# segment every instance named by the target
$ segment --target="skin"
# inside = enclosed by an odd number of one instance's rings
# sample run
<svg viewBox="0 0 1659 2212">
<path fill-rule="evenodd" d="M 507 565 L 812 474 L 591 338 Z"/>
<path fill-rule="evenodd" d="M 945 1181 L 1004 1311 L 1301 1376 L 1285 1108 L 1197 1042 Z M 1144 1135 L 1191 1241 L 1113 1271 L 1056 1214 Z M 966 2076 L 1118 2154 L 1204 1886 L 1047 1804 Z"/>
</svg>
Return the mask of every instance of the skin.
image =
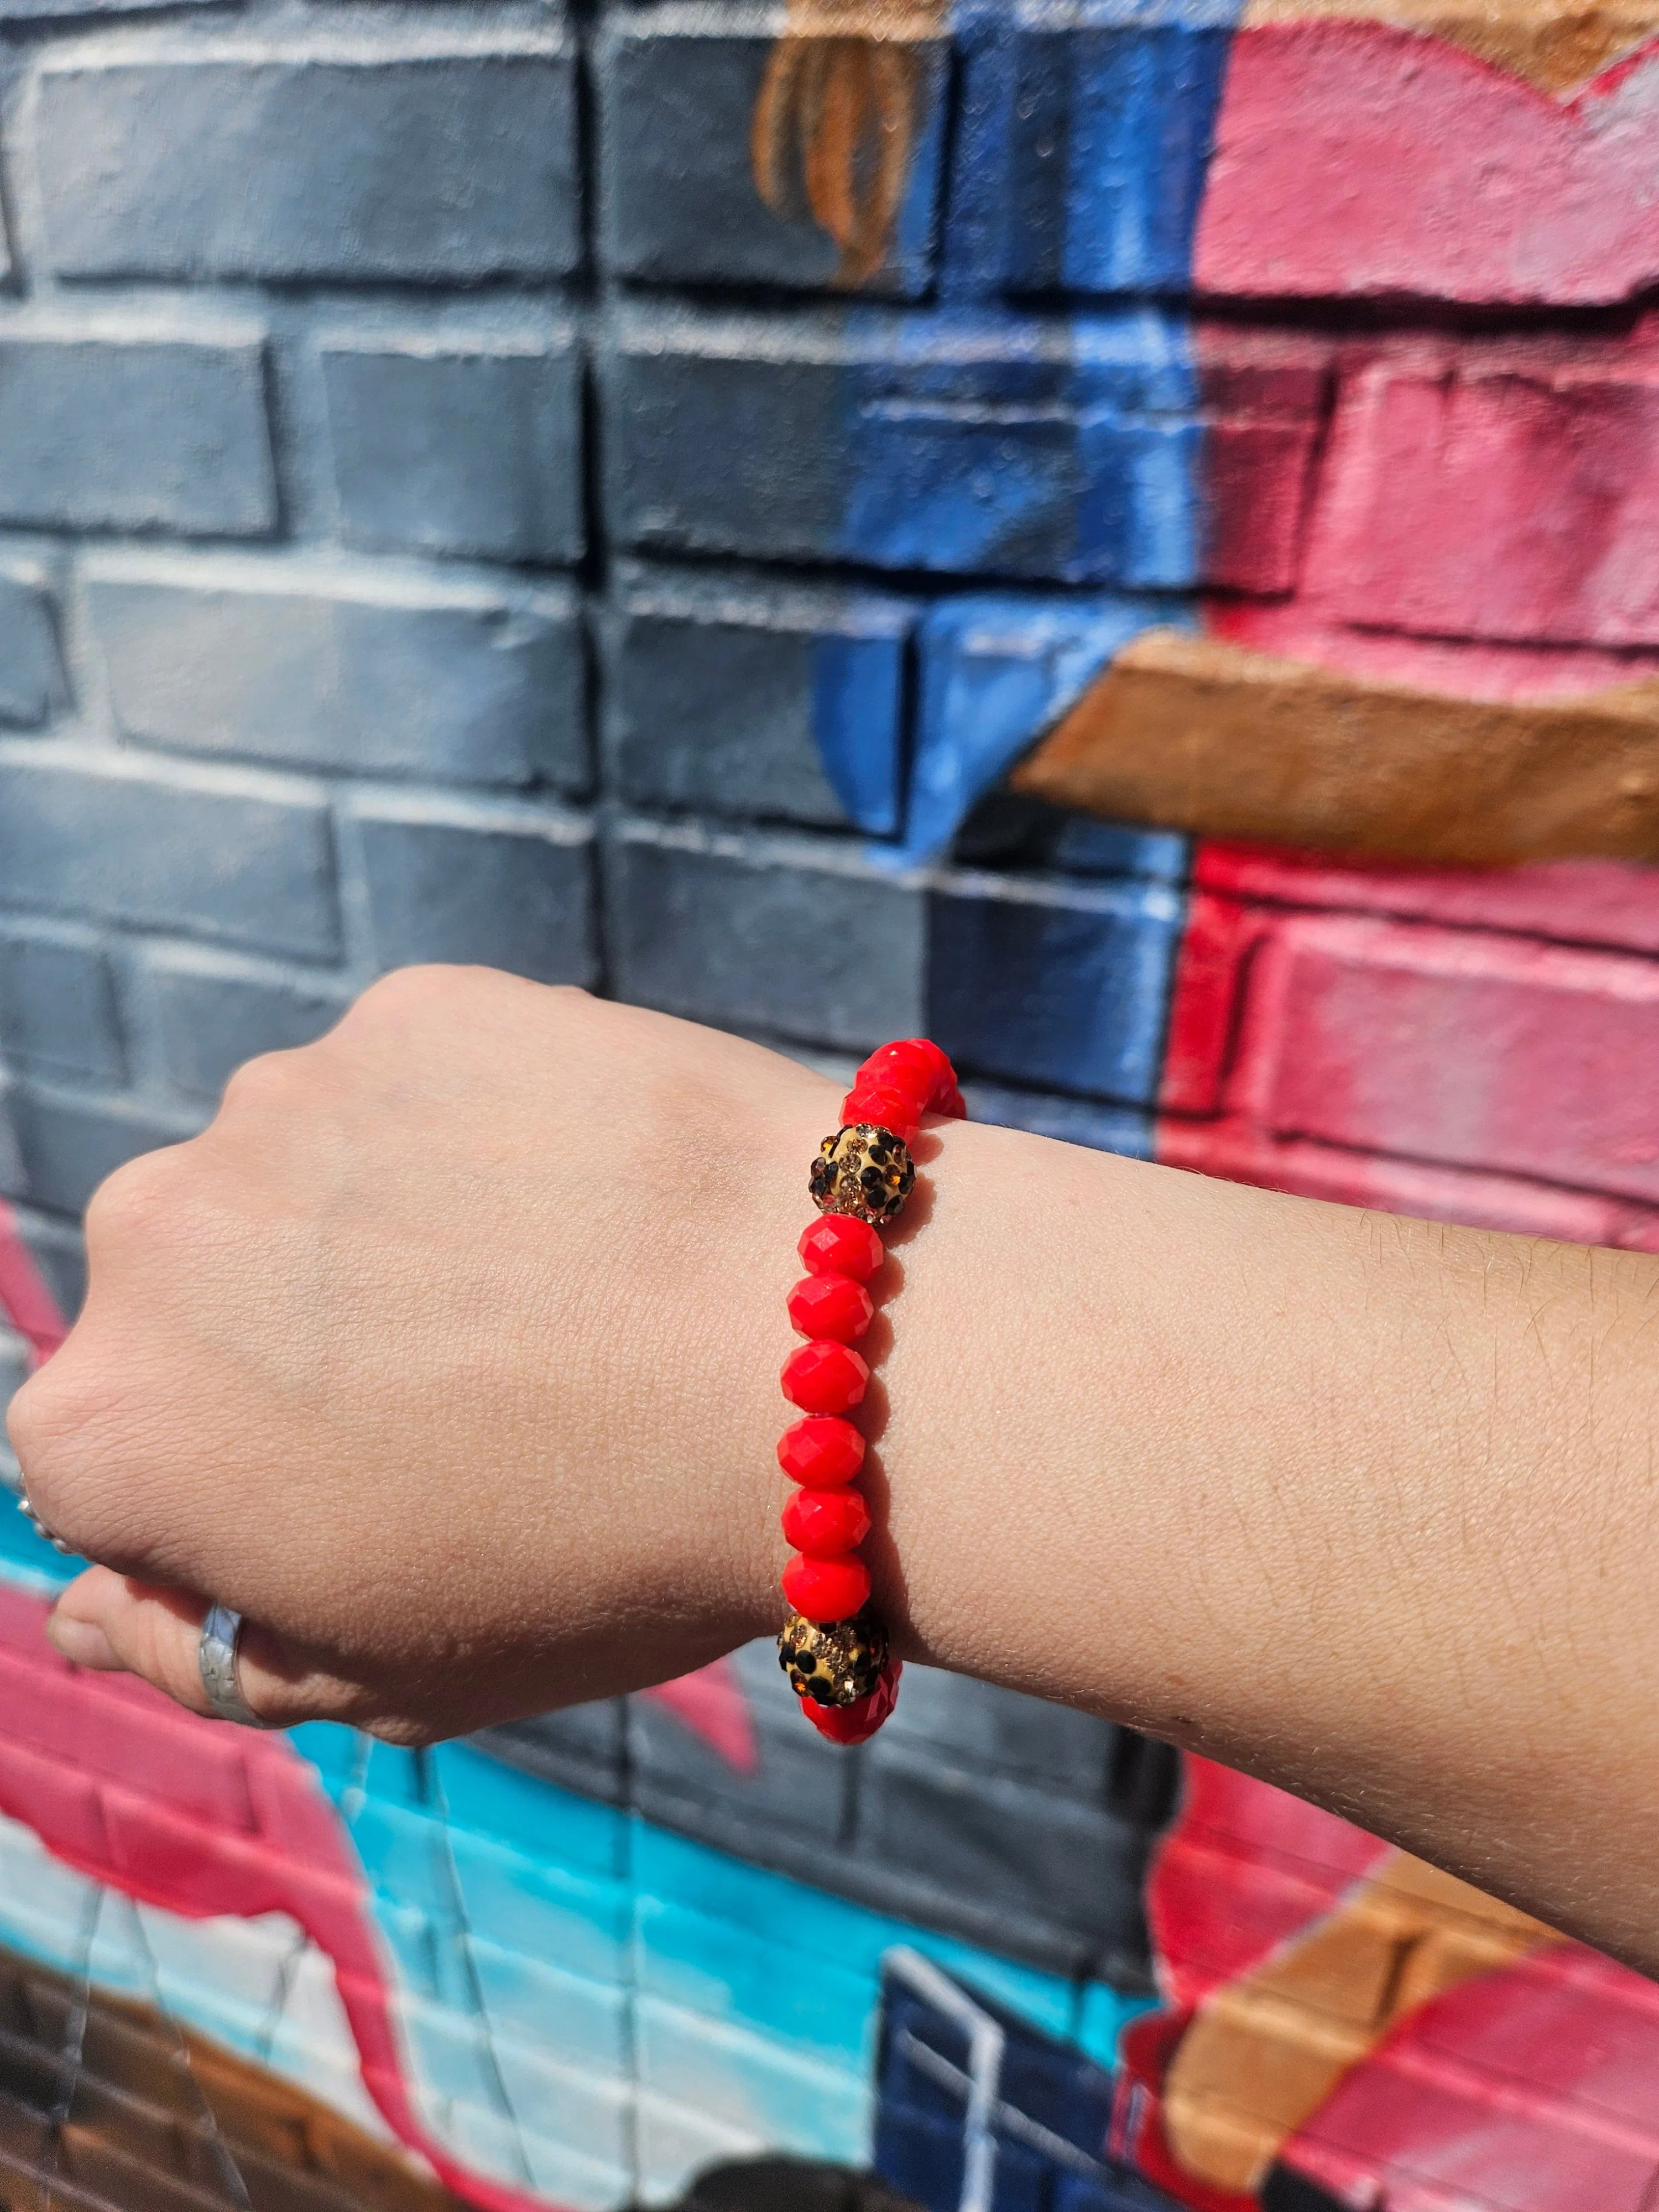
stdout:
<svg viewBox="0 0 1659 2212">
<path fill-rule="evenodd" d="M 322 1042 L 250 1064 L 201 1138 L 121 1169 L 93 1202 L 88 1306 L 64 1346 L 14 1401 L 10 1431 L 37 1508 L 76 1548 L 103 1561 L 64 1595 L 50 1632 L 77 1664 L 129 1668 L 199 1710 L 195 1635 L 209 1592 L 248 1615 L 242 1683 L 254 1709 L 276 1723 L 331 1716 L 411 1742 L 665 1679 L 779 1625 L 781 1367 L 809 1162 L 840 1101 L 825 1081 L 757 1047 L 682 1023 L 479 970 L 428 968 L 379 983 Z M 1004 1130 L 945 1122 L 923 1131 L 918 1187 L 878 1281 L 866 1425 L 875 1591 L 903 1655 L 1091 1709 L 1279 1783 L 1646 1971 L 1659 1969 L 1659 1547 L 1654 1477 L 1659 1260 L 1411 1222 L 1253 1191 Z"/>
</svg>

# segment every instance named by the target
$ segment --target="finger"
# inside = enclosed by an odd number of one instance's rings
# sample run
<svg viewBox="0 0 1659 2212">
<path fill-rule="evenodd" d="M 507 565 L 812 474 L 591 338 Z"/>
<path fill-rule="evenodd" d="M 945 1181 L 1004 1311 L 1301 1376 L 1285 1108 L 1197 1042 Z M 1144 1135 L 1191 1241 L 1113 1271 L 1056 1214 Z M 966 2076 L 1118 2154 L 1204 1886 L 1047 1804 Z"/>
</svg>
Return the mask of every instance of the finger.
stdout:
<svg viewBox="0 0 1659 2212">
<path fill-rule="evenodd" d="M 188 1711 L 208 1716 L 212 1711 L 200 1674 L 200 1636 L 208 1606 L 191 1593 L 139 1583 L 96 1566 L 65 1589 L 48 1624 L 48 1636 L 64 1657 L 97 1670 L 124 1669 L 150 1683 Z M 295 1656 L 283 1642 L 256 1622 L 248 1621 L 239 1642 L 237 1679 L 243 1699 L 258 1718 L 283 1728 L 315 1718 L 358 1720 L 374 1710 L 362 1687 Z"/>
</svg>

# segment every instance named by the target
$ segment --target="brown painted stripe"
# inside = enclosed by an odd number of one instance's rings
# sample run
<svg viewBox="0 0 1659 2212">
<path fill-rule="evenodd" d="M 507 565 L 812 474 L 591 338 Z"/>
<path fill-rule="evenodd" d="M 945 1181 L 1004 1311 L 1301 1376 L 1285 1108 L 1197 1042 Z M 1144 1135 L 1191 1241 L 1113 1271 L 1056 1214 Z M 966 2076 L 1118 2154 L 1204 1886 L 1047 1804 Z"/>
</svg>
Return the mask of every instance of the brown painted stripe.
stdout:
<svg viewBox="0 0 1659 2212">
<path fill-rule="evenodd" d="M 1487 702 L 1376 682 L 1165 629 L 1138 637 L 1012 774 L 1013 787 L 1066 807 L 1208 836 L 1446 864 L 1498 865 L 1584 854 L 1659 860 L 1659 678 L 1550 702 Z"/>
</svg>

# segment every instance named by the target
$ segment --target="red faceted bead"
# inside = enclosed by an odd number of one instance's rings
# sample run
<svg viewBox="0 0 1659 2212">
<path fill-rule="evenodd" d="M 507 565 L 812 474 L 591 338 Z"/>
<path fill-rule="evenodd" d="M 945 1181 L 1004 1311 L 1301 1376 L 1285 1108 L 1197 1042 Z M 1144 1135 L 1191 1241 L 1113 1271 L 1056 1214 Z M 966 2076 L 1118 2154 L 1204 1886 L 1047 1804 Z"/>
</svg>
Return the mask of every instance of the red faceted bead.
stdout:
<svg viewBox="0 0 1659 2212">
<path fill-rule="evenodd" d="M 798 1243 L 798 1254 L 811 1274 L 839 1275 L 865 1282 L 878 1271 L 885 1256 L 880 1236 L 871 1224 L 850 1215 L 831 1213 L 821 1216 L 803 1233 Z"/>
<path fill-rule="evenodd" d="M 838 1418 L 819 1416 L 805 1418 L 787 1429 L 777 1445 L 777 1461 L 786 1474 L 805 1488 L 831 1490 L 851 1482 L 860 1472 L 865 1456 L 866 1439 L 850 1422 Z"/>
<path fill-rule="evenodd" d="M 863 1063 L 855 1079 L 855 1085 L 886 1084 L 904 1091 L 913 1091 L 925 1107 L 956 1082 L 955 1072 L 946 1054 L 929 1039 L 909 1039 L 883 1045 Z"/>
<path fill-rule="evenodd" d="M 811 1700 L 803 1700 L 801 1709 L 816 1729 L 829 1741 L 842 1746 L 855 1746 L 871 1738 L 890 1716 L 896 1705 L 902 1662 L 890 1658 L 874 1691 L 848 1706 L 822 1706 Z"/>
<path fill-rule="evenodd" d="M 967 1106 L 959 1088 L 953 1085 L 937 1102 L 936 1110 L 945 1115 L 956 1118 L 967 1118 Z"/>
<path fill-rule="evenodd" d="M 848 1346 L 832 1341 L 816 1340 L 799 1346 L 785 1363 L 781 1377 L 784 1395 L 805 1412 L 817 1414 L 843 1413 L 863 1401 L 870 1371 L 863 1358 Z"/>
<path fill-rule="evenodd" d="M 869 1532 L 872 1516 L 864 1498 L 856 1490 L 844 1488 L 828 1490 L 800 1489 L 789 1499 L 781 1517 L 785 1539 L 798 1551 L 814 1559 L 832 1559 L 854 1551 Z"/>
<path fill-rule="evenodd" d="M 808 1620 L 820 1625 L 848 1620 L 860 1612 L 870 1597 L 871 1583 L 867 1569 L 855 1556 L 845 1555 L 834 1558 L 793 1557 L 781 1577 L 783 1591 L 791 1606 Z"/>
<path fill-rule="evenodd" d="M 846 1095 L 842 1105 L 842 1126 L 866 1122 L 888 1130 L 908 1142 L 914 1136 L 925 1102 L 886 1086 L 878 1089 L 860 1086 Z"/>
<path fill-rule="evenodd" d="M 862 1285 L 842 1275 L 807 1275 L 790 1292 L 787 1308 L 792 1325 L 802 1336 L 851 1343 L 865 1335 L 875 1312 L 872 1299 Z"/>
</svg>

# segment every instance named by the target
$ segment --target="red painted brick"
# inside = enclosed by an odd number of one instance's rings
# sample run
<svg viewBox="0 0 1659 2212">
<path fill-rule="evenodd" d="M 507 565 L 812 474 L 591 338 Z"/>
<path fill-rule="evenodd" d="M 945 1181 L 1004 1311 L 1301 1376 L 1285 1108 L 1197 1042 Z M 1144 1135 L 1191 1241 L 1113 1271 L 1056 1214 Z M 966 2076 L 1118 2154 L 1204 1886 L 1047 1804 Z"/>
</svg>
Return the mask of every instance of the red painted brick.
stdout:
<svg viewBox="0 0 1659 2212">
<path fill-rule="evenodd" d="M 29 1826 L 46 1838 L 56 1854 L 84 1871 L 97 1874 L 107 1864 L 108 1848 L 100 1792 L 95 1780 L 85 1773 L 0 1737 L 0 1814 Z"/>
<path fill-rule="evenodd" d="M 1465 347 L 1378 360 L 1344 380 L 1310 551 L 1310 564 L 1330 581 L 1333 610 L 1354 625 L 1480 640 L 1627 647 L 1659 642 L 1659 356 L 1650 345 Z"/>
</svg>

